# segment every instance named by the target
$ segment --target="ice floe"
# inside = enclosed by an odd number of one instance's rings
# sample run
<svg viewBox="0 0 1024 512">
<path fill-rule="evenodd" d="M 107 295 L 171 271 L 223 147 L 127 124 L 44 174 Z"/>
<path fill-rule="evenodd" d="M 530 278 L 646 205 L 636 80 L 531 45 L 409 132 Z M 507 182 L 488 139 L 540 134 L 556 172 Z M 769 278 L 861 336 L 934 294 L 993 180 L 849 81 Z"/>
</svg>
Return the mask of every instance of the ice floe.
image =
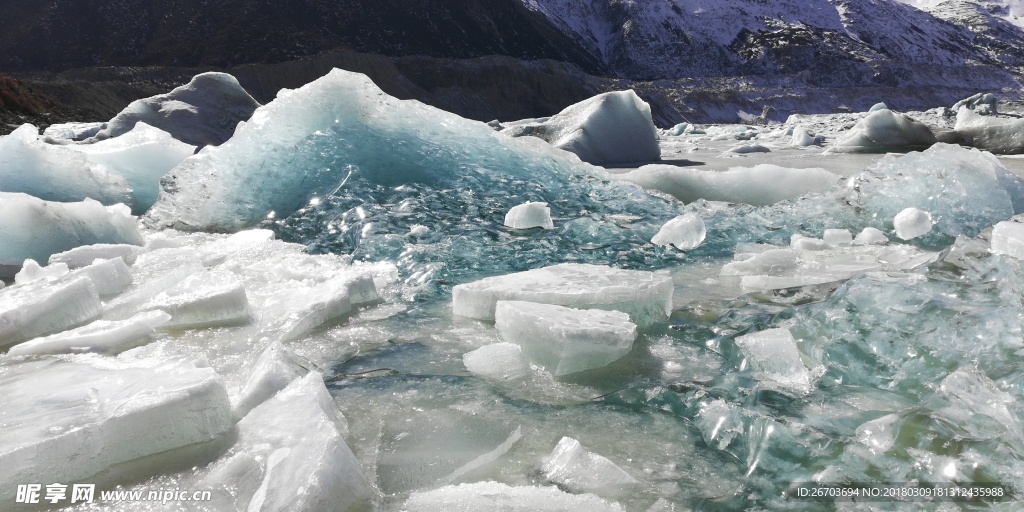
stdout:
<svg viewBox="0 0 1024 512">
<path fill-rule="evenodd" d="M 495 320 L 495 309 L 498 301 L 524 301 L 580 308 L 624 311 L 638 326 L 646 326 L 665 319 L 671 313 L 673 288 L 671 277 L 666 274 L 618 269 L 596 265 L 574 264 L 561 264 L 515 274 L 492 277 L 456 286 L 452 293 L 453 308 L 456 315 L 491 321 Z"/>
<path fill-rule="evenodd" d="M 837 152 L 883 152 L 895 150 L 926 149 L 938 141 L 929 127 L 903 114 L 886 109 L 873 112 L 856 124 L 852 129 L 837 140 L 830 150 Z"/>
<path fill-rule="evenodd" d="M 684 202 L 692 202 L 700 199 L 743 203 L 755 205 L 767 205 L 794 198 L 810 193 L 823 192 L 837 185 L 840 177 L 822 168 L 795 169 L 769 164 L 761 164 L 753 167 L 735 167 L 723 172 L 688 169 L 664 165 L 648 165 L 616 177 L 652 189 L 667 193 Z"/>
</svg>

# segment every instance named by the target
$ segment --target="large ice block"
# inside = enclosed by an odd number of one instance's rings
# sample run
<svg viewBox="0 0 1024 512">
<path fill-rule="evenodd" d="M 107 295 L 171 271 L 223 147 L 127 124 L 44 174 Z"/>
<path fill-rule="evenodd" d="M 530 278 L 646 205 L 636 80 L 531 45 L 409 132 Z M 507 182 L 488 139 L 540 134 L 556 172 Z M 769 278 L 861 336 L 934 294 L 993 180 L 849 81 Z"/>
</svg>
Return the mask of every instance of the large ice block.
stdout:
<svg viewBox="0 0 1024 512">
<path fill-rule="evenodd" d="M 453 311 L 457 315 L 484 320 L 494 320 L 496 303 L 500 300 L 524 301 L 581 308 L 621 311 L 628 314 L 634 323 L 642 327 L 667 319 L 672 309 L 673 284 L 669 274 L 617 269 L 597 265 L 577 264 L 561 264 L 509 275 L 491 277 L 470 283 L 458 285 L 453 289 Z"/>
<path fill-rule="evenodd" d="M 23 194 L 0 192 L 0 250 L 0 260 L 15 260 L 20 262 L 26 259 L 33 259 L 39 262 L 47 262 L 51 255 L 67 251 L 80 246 L 101 243 L 143 245 L 143 240 L 137 229 L 135 219 L 126 213 L 127 208 L 105 207 L 96 201 L 88 200 L 76 203 L 63 203 L 49 202 Z"/>
<path fill-rule="evenodd" d="M 128 134 L 140 121 L 167 132 L 180 141 L 193 146 L 219 145 L 230 138 L 239 122 L 249 119 L 259 104 L 244 90 L 233 76 L 224 73 L 208 72 L 197 75 L 187 84 L 176 88 L 170 92 L 134 101 L 108 122 L 106 127 L 89 140 L 102 140 Z"/>
<path fill-rule="evenodd" d="M 650 106 L 631 90 L 604 93 L 570 106 L 554 116 L 547 118 L 505 123 L 505 133 L 515 136 L 534 136 L 547 141 L 556 147 L 576 154 L 581 160 L 597 165 L 655 161 L 660 159 L 660 150 L 657 140 L 657 130 L 652 120 Z"/>
<path fill-rule="evenodd" d="M 762 164 L 752 167 L 735 167 L 723 172 L 681 168 L 674 166 L 654 164 L 644 166 L 616 177 L 642 186 L 669 194 L 678 199 L 687 203 L 702 199 L 713 201 L 735 202 L 756 205 L 768 205 L 812 193 L 825 191 L 838 185 L 839 176 L 821 168 L 787 168 L 769 164 Z"/>
<path fill-rule="evenodd" d="M 496 303 L 495 325 L 502 339 L 519 345 L 529 360 L 543 367 L 557 377 L 605 366 L 621 358 L 630 352 L 637 335 L 636 326 L 625 313 L 615 311 L 574 309 L 555 305 L 503 300 Z"/>
<path fill-rule="evenodd" d="M 163 327 L 181 329 L 241 324 L 250 321 L 250 307 L 242 282 L 234 274 L 224 271 L 207 271 L 190 275 L 174 286 L 161 292 L 142 306 L 141 310 L 161 310 L 171 315 L 171 319 Z"/>
<path fill-rule="evenodd" d="M 281 341 L 295 340 L 318 327 L 351 312 L 354 306 L 375 301 L 379 298 L 371 275 L 362 274 L 354 275 L 343 275 L 318 284 L 293 286 L 270 298 L 264 305 L 264 314 L 261 325 L 264 332 Z"/>
<path fill-rule="evenodd" d="M 563 437 L 543 463 L 542 470 L 547 480 L 557 484 L 561 487 L 576 492 L 594 492 L 600 494 L 618 494 L 639 483 L 638 481 L 609 459 L 586 450 L 578 440 L 568 437 Z"/>
<path fill-rule="evenodd" d="M 76 277 L 57 282 L 51 283 L 44 280 L 24 285 L 0 289 L 0 349 L 27 340 L 59 332 L 88 323 L 98 318 L 102 312 L 102 306 L 96 289 L 91 280 L 85 277 Z"/>
<path fill-rule="evenodd" d="M 515 486 L 494 482 L 480 482 L 443 487 L 430 491 L 421 491 L 413 493 L 401 508 L 402 512 L 478 512 L 484 510 L 492 510 L 506 512 L 576 512 L 584 510 L 590 512 L 620 512 L 624 510 L 620 505 L 602 499 L 592 494 L 575 495 L 561 491 L 555 487 Z"/>
<path fill-rule="evenodd" d="M 747 334 L 736 338 L 736 343 L 745 357 L 745 365 L 753 370 L 757 377 L 782 388 L 802 393 L 810 392 L 811 387 L 811 374 L 803 362 L 795 340 L 788 328 L 777 328 Z"/>
<path fill-rule="evenodd" d="M 221 379 L 212 369 L 181 361 L 146 367 L 134 366 L 111 359 L 63 359 L 47 358 L 16 363 L 5 363 L 0 370 L 0 423 L 5 426 L 0 445 L 0 501 L 12 502 L 17 485 L 29 482 L 81 482 L 119 464 L 124 464 L 143 457 L 212 440 L 227 433 L 232 425 L 227 392 Z"/>
<path fill-rule="evenodd" d="M 108 321 L 100 320 L 81 327 L 40 338 L 35 339 L 16 345 L 9 350 L 8 354 L 12 356 L 81 353 L 94 353 L 116 354 L 148 342 L 156 329 L 170 320 L 171 316 L 161 311 L 151 311 L 142 313 L 123 321 Z"/>
<path fill-rule="evenodd" d="M 340 415 L 318 372 L 312 372 L 294 381 L 277 394 L 251 411 L 237 424 L 238 440 L 228 453 L 208 469 L 208 473 L 196 484 L 197 488 L 213 490 L 216 496 L 215 509 L 226 510 L 318 512 L 328 510 L 343 512 L 368 510 L 373 492 L 358 462 L 339 430 Z"/>
</svg>

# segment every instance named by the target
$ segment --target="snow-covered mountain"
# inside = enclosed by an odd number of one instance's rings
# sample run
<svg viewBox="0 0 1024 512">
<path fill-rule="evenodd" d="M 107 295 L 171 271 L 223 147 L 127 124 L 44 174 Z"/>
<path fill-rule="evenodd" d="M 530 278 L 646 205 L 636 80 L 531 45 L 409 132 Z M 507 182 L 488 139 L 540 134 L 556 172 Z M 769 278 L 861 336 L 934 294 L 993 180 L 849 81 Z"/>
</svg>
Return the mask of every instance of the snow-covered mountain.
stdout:
<svg viewBox="0 0 1024 512">
<path fill-rule="evenodd" d="M 522 0 L 527 7 L 542 14 L 602 59 L 614 73 L 634 78 L 655 79 L 686 76 L 797 75 L 814 85 L 863 85 L 908 86 L 963 84 L 1012 86 L 1024 63 L 1024 31 L 1006 19 L 1017 10 L 1018 1 L 998 3 L 951 0 L 930 6 L 892 0 L 656 0 Z"/>
</svg>

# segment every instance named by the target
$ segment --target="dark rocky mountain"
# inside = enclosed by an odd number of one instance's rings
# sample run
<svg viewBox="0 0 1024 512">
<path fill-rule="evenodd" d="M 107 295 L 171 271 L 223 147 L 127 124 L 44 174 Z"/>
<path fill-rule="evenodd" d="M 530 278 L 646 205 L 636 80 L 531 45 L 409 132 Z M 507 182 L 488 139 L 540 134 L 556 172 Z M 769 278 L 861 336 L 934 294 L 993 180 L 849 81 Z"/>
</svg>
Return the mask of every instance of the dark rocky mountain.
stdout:
<svg viewBox="0 0 1024 512">
<path fill-rule="evenodd" d="M 59 70 L 91 66 L 215 66 L 225 68 L 242 64 L 287 61 L 339 48 L 393 56 L 414 55 L 455 58 L 503 55 L 530 60 L 544 58 L 571 62 L 591 72 L 602 71 L 602 64 L 541 14 L 528 9 L 515 0 L 67 0 L 1 0 L 0 5 L 0 70 L 15 71 Z"/>
</svg>

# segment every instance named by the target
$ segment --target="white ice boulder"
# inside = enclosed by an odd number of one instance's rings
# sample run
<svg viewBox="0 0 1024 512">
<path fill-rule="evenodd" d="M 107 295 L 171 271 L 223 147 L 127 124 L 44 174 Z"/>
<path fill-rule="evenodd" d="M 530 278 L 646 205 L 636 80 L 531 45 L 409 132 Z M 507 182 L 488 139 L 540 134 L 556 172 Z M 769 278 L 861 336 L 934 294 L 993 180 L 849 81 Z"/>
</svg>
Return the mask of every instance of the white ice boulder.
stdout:
<svg viewBox="0 0 1024 512">
<path fill-rule="evenodd" d="M 893 224 L 897 236 L 904 240 L 910 240 L 924 235 L 931 231 L 934 225 L 931 215 L 927 212 L 911 207 L 901 211 L 894 217 Z"/>
<path fill-rule="evenodd" d="M 652 120 L 650 106 L 631 90 L 604 93 L 570 106 L 554 116 L 540 120 L 506 123 L 506 132 L 515 136 L 531 135 L 544 139 L 556 147 L 576 154 L 583 161 L 597 165 L 655 161 L 660 159 L 660 150 L 657 140 L 657 129 Z"/>
<path fill-rule="evenodd" d="M 99 320 L 78 328 L 25 342 L 14 346 L 7 353 L 12 356 L 62 354 L 79 353 L 100 353 L 113 355 L 146 343 L 150 340 L 156 329 L 170 320 L 171 316 L 161 311 L 143 312 L 124 321 L 111 321 Z"/>
<path fill-rule="evenodd" d="M 553 229 L 554 225 L 551 216 L 551 211 L 546 202 L 528 202 L 511 208 L 506 214 L 503 222 L 505 226 L 515 229 L 528 229 L 540 227 L 546 229 Z"/>
<path fill-rule="evenodd" d="M 319 373 L 311 372 L 305 376 L 293 381 L 287 387 L 251 411 L 237 424 L 238 440 L 226 455 L 210 467 L 195 488 L 212 489 L 215 496 L 214 509 L 226 510 L 316 512 L 330 510 L 342 512 L 369 510 L 373 491 L 352 451 L 347 444 L 339 427 L 343 420 Z"/>
<path fill-rule="evenodd" d="M 626 270 L 596 265 L 566 263 L 509 275 L 497 276 L 455 286 L 453 290 L 453 312 L 457 315 L 488 321 L 494 321 L 496 304 L 500 300 L 525 301 L 579 308 L 621 311 L 628 314 L 634 323 L 643 327 L 667 319 L 672 309 L 673 282 L 667 273 Z"/>
<path fill-rule="evenodd" d="M 463 363 L 470 372 L 490 379 L 506 381 L 516 380 L 529 375 L 529 365 L 519 345 L 513 343 L 503 342 L 488 345 L 464 354 Z"/>
<path fill-rule="evenodd" d="M 675 125 L 669 130 L 669 134 L 673 136 L 678 136 L 683 135 L 690 126 L 689 124 L 684 122 L 685 123 L 680 123 Z"/>
<path fill-rule="evenodd" d="M 798 126 L 793 129 L 792 137 L 790 143 L 791 146 L 800 147 L 804 147 L 814 145 L 817 140 L 815 136 L 809 133 L 805 127 L 801 126 Z"/>
<path fill-rule="evenodd" d="M 868 111 L 869 112 L 873 112 L 881 110 L 889 110 L 888 106 L 883 102 L 879 102 L 872 106 Z"/>
<path fill-rule="evenodd" d="M 629 353 L 637 336 L 637 327 L 625 313 L 615 311 L 575 309 L 562 306 L 527 302 L 502 300 L 497 302 L 495 324 L 498 334 L 503 340 L 519 345 L 528 359 L 558 377 L 603 367 L 623 357 Z"/>
<path fill-rule="evenodd" d="M 143 245 L 143 240 L 137 229 L 135 218 L 127 214 L 127 208 L 105 207 L 98 202 L 90 200 L 76 203 L 64 203 L 48 202 L 24 194 L 0 192 L 0 260 L 17 260 L 19 268 L 24 260 L 31 259 L 41 262 L 48 261 L 51 255 L 67 251 L 80 246 L 101 243 Z"/>
<path fill-rule="evenodd" d="M 871 113 L 859 122 L 848 132 L 839 138 L 831 149 L 836 152 L 867 153 L 885 152 L 900 149 L 926 149 L 938 141 L 930 128 L 904 114 L 892 112 L 891 110 L 879 110 Z"/>
<path fill-rule="evenodd" d="M 96 244 L 78 247 L 61 253 L 50 255 L 49 264 L 64 263 L 71 269 L 75 269 L 91 265 L 98 259 L 106 260 L 120 258 L 128 265 L 133 264 L 143 248 L 139 246 L 127 244 Z"/>
<path fill-rule="evenodd" d="M 991 237 L 991 251 L 996 254 L 1003 254 L 1017 259 L 1024 260 L 1024 224 L 1013 222 L 1005 221 L 997 224 L 994 228 Z"/>
<path fill-rule="evenodd" d="M 700 246 L 706 238 L 706 226 L 702 219 L 697 215 L 690 213 L 676 217 L 661 227 L 658 233 L 650 241 L 657 246 L 672 246 L 680 250 L 691 250 Z"/>
<path fill-rule="evenodd" d="M 101 140 L 120 136 L 130 132 L 139 121 L 167 132 L 180 141 L 193 146 L 219 145 L 230 138 L 241 121 L 248 120 L 260 105 L 245 91 L 233 76 L 223 73 L 210 72 L 197 75 L 187 84 L 176 88 L 168 93 L 134 101 L 107 123 L 107 127 L 90 140 Z"/>
<path fill-rule="evenodd" d="M 237 393 L 237 400 L 233 408 L 234 417 L 238 420 L 245 416 L 253 409 L 284 389 L 292 382 L 308 373 L 308 368 L 301 364 L 297 356 L 278 342 L 269 343 L 250 370 L 248 375 Z"/>
<path fill-rule="evenodd" d="M 85 481 L 117 465 L 120 472 L 131 474 L 130 463 L 144 457 L 213 440 L 226 434 L 232 425 L 228 395 L 221 378 L 211 369 L 188 362 L 170 362 L 147 367 L 127 364 L 114 359 L 64 359 L 47 358 L 5 364 L 0 379 L 0 423 L 5 426 L 0 445 L 0 501 L 12 502 L 18 484 L 29 482 L 55 482 L 68 483 Z"/>
<path fill-rule="evenodd" d="M 999 154 L 1015 154 L 1024 153 L 1024 119 L 1009 119 L 990 116 L 983 116 L 974 111 L 967 108 L 961 108 L 958 112 L 954 130 L 960 143 L 965 145 Z"/>
<path fill-rule="evenodd" d="M 7 136 L 0 136 L 0 192 L 20 192 L 48 201 L 71 202 L 92 199 L 105 204 L 129 203 L 131 199 L 131 190 L 127 181 L 103 165 L 89 160 L 86 155 L 70 146 L 51 145 L 39 140 L 36 127 L 25 124 Z"/>
<path fill-rule="evenodd" d="M 855 237 L 854 242 L 857 245 L 886 245 L 889 241 L 888 237 L 879 229 L 872 227 L 866 227 Z"/>
<path fill-rule="evenodd" d="M 188 276 L 178 284 L 158 294 L 142 306 L 141 310 L 160 310 L 170 314 L 172 318 L 163 326 L 167 328 L 184 329 L 243 324 L 250 320 L 250 308 L 244 287 L 240 279 L 230 272 L 214 270 L 199 273 Z"/>
<path fill-rule="evenodd" d="M 93 144 L 84 144 L 70 147 L 85 154 L 87 159 L 91 162 L 102 165 L 109 171 L 122 177 L 131 188 L 131 204 L 135 213 L 145 212 L 156 201 L 160 188 L 160 178 L 195 152 L 195 147 L 175 139 L 169 133 L 139 121 L 131 131 L 113 139 L 104 140 Z"/>
<path fill-rule="evenodd" d="M 606 457 L 590 452 L 584 448 L 578 440 L 568 437 L 563 437 L 548 457 L 543 461 L 542 470 L 547 480 L 573 492 L 594 492 L 600 494 L 619 494 L 640 483 L 620 467 Z"/>
<path fill-rule="evenodd" d="M 570 494 L 562 491 L 555 487 L 515 486 L 494 482 L 481 482 L 448 486 L 429 491 L 420 491 L 412 493 L 400 510 L 404 512 L 479 512 L 485 510 L 508 512 L 620 512 L 624 510 L 620 505 L 602 499 L 592 494 Z"/>
<path fill-rule="evenodd" d="M 834 187 L 839 181 L 839 176 L 821 168 L 793 169 L 770 164 L 761 164 L 753 167 L 734 167 L 725 172 L 688 169 L 665 165 L 649 165 L 614 177 L 635 183 L 645 188 L 661 191 L 687 203 L 699 200 L 734 202 L 755 205 L 767 205 L 813 193 L 822 192 Z"/>
<path fill-rule="evenodd" d="M 750 368 L 756 377 L 769 385 L 796 392 L 805 393 L 810 391 L 811 381 L 810 372 L 803 362 L 795 339 L 787 328 L 777 328 L 752 333 L 737 337 L 735 341 L 745 358 L 743 368 Z"/>
<path fill-rule="evenodd" d="M 86 277 L 76 277 L 53 283 L 43 280 L 25 285 L 8 287 L 0 290 L 0 349 L 27 340 L 59 332 L 83 325 L 96 319 L 102 314 L 102 307 L 99 296 L 92 281 Z"/>
</svg>

